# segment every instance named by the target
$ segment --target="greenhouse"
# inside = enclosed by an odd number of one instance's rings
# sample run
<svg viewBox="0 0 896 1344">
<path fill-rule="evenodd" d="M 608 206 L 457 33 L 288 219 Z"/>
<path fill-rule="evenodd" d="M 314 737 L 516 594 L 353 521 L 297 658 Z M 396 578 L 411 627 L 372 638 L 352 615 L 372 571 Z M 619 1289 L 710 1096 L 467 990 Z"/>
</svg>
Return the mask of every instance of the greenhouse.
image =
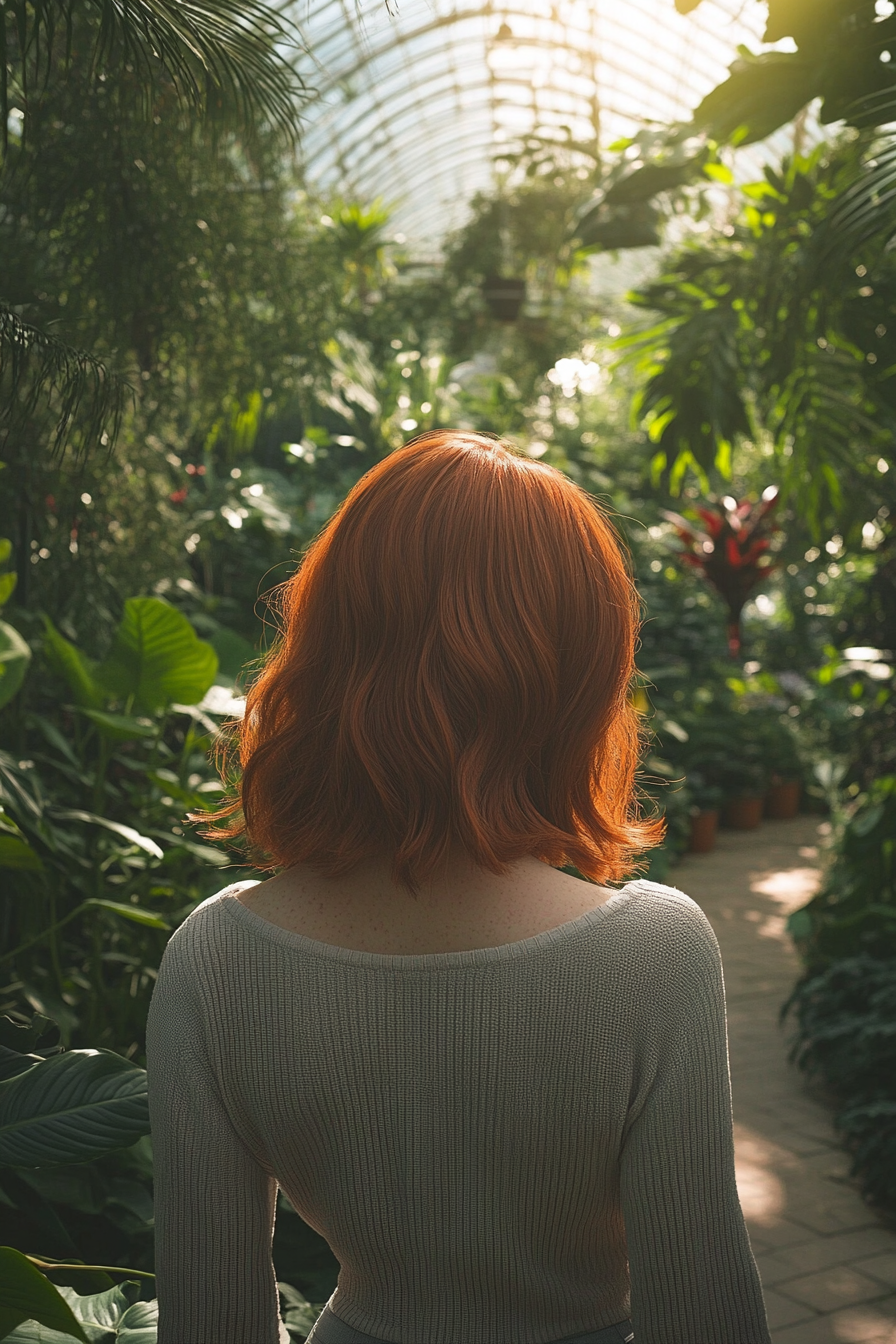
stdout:
<svg viewBox="0 0 896 1344">
<path fill-rule="evenodd" d="M 224 1344 L 881 1344 L 896 1337 L 896 12 L 892 0 L 208 0 L 6 0 L 0 98 L 0 1340 Z"/>
</svg>

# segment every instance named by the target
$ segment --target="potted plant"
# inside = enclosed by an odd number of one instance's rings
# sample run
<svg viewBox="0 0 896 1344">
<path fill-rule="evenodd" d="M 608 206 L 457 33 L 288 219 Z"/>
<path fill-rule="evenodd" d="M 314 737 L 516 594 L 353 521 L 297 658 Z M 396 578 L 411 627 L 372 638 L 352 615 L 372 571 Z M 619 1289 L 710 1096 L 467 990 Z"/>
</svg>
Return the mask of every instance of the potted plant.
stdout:
<svg viewBox="0 0 896 1344">
<path fill-rule="evenodd" d="M 692 853 L 708 853 L 715 847 L 720 810 L 724 797 L 723 791 L 719 786 L 708 783 L 700 771 L 691 771 L 688 775 L 688 785 L 691 798 L 689 813 L 690 826 L 688 846 L 688 851 Z"/>
<path fill-rule="evenodd" d="M 697 522 L 675 512 L 661 510 L 662 516 L 673 523 L 684 547 L 679 554 L 681 560 L 698 571 L 723 599 L 728 611 L 728 642 L 730 656 L 735 659 L 741 651 L 741 613 L 749 595 L 778 565 L 768 554 L 773 534 L 781 529 L 769 517 L 777 502 L 779 493 L 777 486 L 769 486 L 763 491 L 760 501 L 736 500 L 729 495 L 696 508 L 695 515 L 706 526 L 704 531 Z"/>
<path fill-rule="evenodd" d="M 759 718 L 747 711 L 741 710 L 720 698 L 678 718 L 687 736 L 675 753 L 677 765 L 684 768 L 698 813 L 721 809 L 721 824 L 738 829 L 751 829 L 760 822 L 767 783 L 762 744 L 758 734 Z M 697 823 L 698 831 L 708 831 L 712 826 L 711 819 Z M 711 842 L 705 838 L 701 841 L 711 848 Z"/>
<path fill-rule="evenodd" d="M 802 785 L 802 767 L 793 730 L 785 717 L 778 715 L 766 723 L 762 734 L 763 756 L 768 775 L 768 787 L 766 792 L 764 813 L 765 817 L 778 820 L 790 819 L 798 815 Z"/>
<path fill-rule="evenodd" d="M 762 763 L 745 750 L 741 755 L 732 757 L 725 770 L 722 785 L 724 792 L 724 800 L 721 819 L 724 826 L 740 830 L 753 829 L 758 826 L 762 817 L 767 783 L 767 775 Z"/>
</svg>

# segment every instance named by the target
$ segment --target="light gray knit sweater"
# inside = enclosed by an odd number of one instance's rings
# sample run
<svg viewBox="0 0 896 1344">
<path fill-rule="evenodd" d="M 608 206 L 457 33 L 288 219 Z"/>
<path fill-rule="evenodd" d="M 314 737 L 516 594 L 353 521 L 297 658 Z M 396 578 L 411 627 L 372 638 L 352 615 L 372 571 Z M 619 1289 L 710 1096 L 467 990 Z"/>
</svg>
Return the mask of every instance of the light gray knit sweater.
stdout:
<svg viewBox="0 0 896 1344">
<path fill-rule="evenodd" d="M 399 1344 L 539 1344 L 632 1318 L 638 1344 L 770 1344 L 764 1304 L 735 1185 L 723 980 L 718 945 L 707 919 L 692 899 L 669 887 L 638 879 L 605 904 L 558 928 L 500 947 L 423 955 L 375 954 L 334 947 L 276 927 L 234 899 L 242 883 L 203 901 L 171 936 L 163 957 L 147 1021 L 147 1065 L 154 1162 L 158 1344 L 276 1344 L 289 1338 L 280 1319 L 271 1249 L 278 1184 L 307 1223 L 325 1237 L 342 1266 L 331 1309 L 354 1328 Z"/>
</svg>

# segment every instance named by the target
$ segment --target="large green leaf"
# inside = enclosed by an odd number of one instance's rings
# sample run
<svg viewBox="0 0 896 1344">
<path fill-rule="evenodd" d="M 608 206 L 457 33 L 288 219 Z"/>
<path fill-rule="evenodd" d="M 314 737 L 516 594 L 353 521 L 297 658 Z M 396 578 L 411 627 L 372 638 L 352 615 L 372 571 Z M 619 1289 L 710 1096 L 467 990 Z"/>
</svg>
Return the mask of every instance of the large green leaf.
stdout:
<svg viewBox="0 0 896 1344">
<path fill-rule="evenodd" d="M 582 215 L 574 230 L 579 246 L 586 250 L 596 248 L 607 250 L 659 245 L 659 211 L 650 202 L 638 202 L 631 205 L 608 206 L 601 203 Z"/>
<path fill-rule="evenodd" d="M 795 53 L 771 52 L 755 56 L 743 51 L 742 57 L 731 65 L 729 78 L 710 92 L 693 112 L 692 127 L 704 130 L 715 140 L 726 143 L 742 126 L 747 132 L 737 140 L 741 144 L 749 144 L 763 139 L 780 126 L 789 121 L 819 92 L 820 71 L 818 65 Z"/>
<path fill-rule="evenodd" d="M 99 898 L 91 898 L 86 905 L 108 909 L 121 916 L 131 921 L 145 926 L 171 930 L 171 925 L 153 911 L 147 910 L 135 905 L 131 905 Z"/>
<path fill-rule="evenodd" d="M 218 657 L 211 645 L 199 639 L 186 617 L 170 604 L 157 597 L 128 598 L 111 654 L 97 675 L 110 692 L 126 699 L 133 696 L 137 708 L 150 712 L 163 708 L 175 701 L 189 705 L 197 703 L 212 684 L 218 669 Z"/>
<path fill-rule="evenodd" d="M 79 1338 L 85 1339 L 91 1344 L 156 1344 L 158 1328 L 158 1302 L 139 1300 L 141 1288 L 137 1280 L 127 1280 L 99 1293 L 81 1296 L 71 1287 L 63 1285 L 56 1290 L 67 1305 L 84 1332 Z M 71 1336 L 38 1326 L 36 1321 L 30 1320 L 13 1330 L 3 1344 L 70 1344 Z"/>
<path fill-rule="evenodd" d="M 9 599 L 16 586 L 17 576 L 16 572 L 10 571 L 0 575 L 0 606 L 4 605 Z"/>
<path fill-rule="evenodd" d="M 0 707 L 6 704 L 15 696 L 21 685 L 31 658 L 31 648 L 17 630 L 6 622 L 0 621 Z"/>
<path fill-rule="evenodd" d="M 95 663 L 60 634 L 48 617 L 44 616 L 45 636 L 44 652 L 50 665 L 66 680 L 77 705 L 98 709 L 104 704 L 104 694 L 95 677 Z"/>
<path fill-rule="evenodd" d="M 684 162 L 671 164 L 660 164 L 648 163 L 615 182 L 607 191 L 603 201 L 606 206 L 629 205 L 650 200 L 660 192 L 671 190 L 694 181 L 700 177 L 707 153 L 703 150 Z"/>
<path fill-rule="evenodd" d="M 99 728 L 102 735 L 116 741 L 123 741 L 156 736 L 156 728 L 154 724 L 140 721 L 132 716 L 111 713 L 104 711 L 84 708 L 83 713 Z"/>
<path fill-rule="evenodd" d="M 64 820 L 78 820 L 100 826 L 120 836 L 132 844 L 137 846 L 156 858 L 163 858 L 163 852 L 156 842 L 129 826 L 95 814 L 75 809 L 57 809 L 54 813 L 54 817 Z"/>
<path fill-rule="evenodd" d="M 39 1167 L 91 1161 L 102 1154 L 132 1145 L 139 1137 L 150 1132 L 145 1071 L 112 1051 L 87 1049 L 59 1053 L 19 1074 L 0 1083 L 0 1166 Z"/>
<path fill-rule="evenodd" d="M 26 841 L 18 836 L 6 833 L 0 833 L 0 869 L 12 869 L 30 871 L 41 871 L 43 866 L 39 857 Z"/>
<path fill-rule="evenodd" d="M 68 1303 L 57 1287 L 24 1255 L 14 1248 L 3 1246 L 0 1250 L 0 1339 L 10 1339 L 13 1332 L 24 1322 L 38 1322 L 59 1338 L 70 1339 L 74 1337 L 88 1344 L 89 1340 Z M 47 1338 L 43 1331 L 34 1338 Z"/>
</svg>

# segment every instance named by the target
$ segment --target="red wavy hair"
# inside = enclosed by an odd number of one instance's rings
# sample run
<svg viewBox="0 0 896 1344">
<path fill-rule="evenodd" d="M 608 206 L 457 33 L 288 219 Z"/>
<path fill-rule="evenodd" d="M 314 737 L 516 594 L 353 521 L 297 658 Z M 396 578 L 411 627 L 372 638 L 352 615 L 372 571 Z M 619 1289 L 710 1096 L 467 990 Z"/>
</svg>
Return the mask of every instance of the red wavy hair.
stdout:
<svg viewBox="0 0 896 1344">
<path fill-rule="evenodd" d="M 524 456 L 498 439 L 475 433 L 443 429 L 421 435 L 382 460 L 361 478 L 307 550 L 296 573 L 274 593 L 284 629 L 247 694 L 245 718 L 231 729 L 230 750 L 238 745 L 241 773 L 229 801 L 210 815 L 229 822 L 204 833 L 218 839 L 246 835 L 259 868 L 273 870 L 304 863 L 333 878 L 374 856 L 391 855 L 393 879 L 415 895 L 457 840 L 478 865 L 502 875 L 511 862 L 529 854 L 556 867 L 571 865 L 599 884 L 632 872 L 632 856 L 661 842 L 663 822 L 640 818 L 634 783 L 641 744 L 638 715 L 628 700 L 640 614 L 638 597 L 612 524 L 592 498 L 559 470 Z"/>
</svg>

